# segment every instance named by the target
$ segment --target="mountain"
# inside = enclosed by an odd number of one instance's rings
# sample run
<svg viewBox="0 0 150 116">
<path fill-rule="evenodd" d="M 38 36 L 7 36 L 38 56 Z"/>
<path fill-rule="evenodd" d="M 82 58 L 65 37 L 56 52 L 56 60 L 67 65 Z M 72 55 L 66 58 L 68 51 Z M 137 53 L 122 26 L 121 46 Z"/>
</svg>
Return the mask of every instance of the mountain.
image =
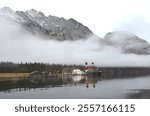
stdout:
<svg viewBox="0 0 150 116">
<path fill-rule="evenodd" d="M 10 20 L 16 21 L 18 23 L 22 25 L 25 29 L 34 34 L 41 35 L 42 35 L 50 39 L 65 40 L 70 40 L 85 39 L 90 35 L 92 34 L 93 36 L 93 32 L 87 27 L 82 24 L 71 18 L 67 20 L 66 19 L 53 16 L 49 15 L 50 16 L 45 16 L 44 13 L 40 12 L 37 11 L 33 9 L 25 11 L 26 12 L 21 11 L 17 11 L 15 12 L 11 9 L 9 7 L 5 7 L 1 9 L 0 10 L 0 15 L 5 17 L 9 19 Z"/>
<path fill-rule="evenodd" d="M 42 36 L 47 39 L 60 40 L 58 41 L 70 40 L 74 41 L 72 40 L 87 39 L 90 35 L 92 39 L 93 38 L 97 38 L 92 40 L 96 42 L 94 43 L 99 43 L 99 46 L 103 47 L 107 46 L 111 46 L 121 50 L 121 52 L 128 54 L 132 54 L 145 55 L 150 54 L 150 44 L 146 41 L 142 39 L 130 32 L 121 31 L 111 32 L 107 33 L 104 37 L 105 38 L 101 38 L 96 35 L 86 26 L 85 26 L 81 23 L 71 18 L 67 20 L 68 19 L 61 18 L 54 16 L 48 15 L 50 16 L 45 16 L 45 14 L 41 12 L 37 11 L 33 9 L 25 11 L 18 11 L 14 12 L 13 10 L 8 7 L 5 7 L 0 9 L 0 17 L 4 17 L 10 21 L 12 21 L 19 24 L 20 25 L 27 31 L 35 35 Z"/>
<path fill-rule="evenodd" d="M 107 33 L 104 37 L 105 42 L 109 45 L 119 48 L 124 53 L 139 54 L 137 55 L 142 54 L 140 55 L 144 54 L 142 55 L 150 54 L 150 44 L 146 41 L 140 38 L 134 34 L 130 32 L 122 31 L 117 31 L 115 32 L 111 32 Z"/>
</svg>

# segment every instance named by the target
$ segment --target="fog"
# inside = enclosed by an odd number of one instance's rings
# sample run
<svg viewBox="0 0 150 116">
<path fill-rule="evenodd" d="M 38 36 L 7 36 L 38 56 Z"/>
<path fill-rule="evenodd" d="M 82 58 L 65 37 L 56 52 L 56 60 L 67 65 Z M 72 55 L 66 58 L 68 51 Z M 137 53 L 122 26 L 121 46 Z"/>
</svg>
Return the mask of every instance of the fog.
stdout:
<svg viewBox="0 0 150 116">
<path fill-rule="evenodd" d="M 37 62 L 61 64 L 83 64 L 83 66 L 85 62 L 93 62 L 98 66 L 150 66 L 150 55 L 143 55 L 127 54 L 123 54 L 120 49 L 110 46 L 103 45 L 99 39 L 92 36 L 91 36 L 85 40 L 69 41 L 63 41 L 46 40 L 45 41 L 43 37 L 36 36 L 26 31 L 18 24 L 1 17 L 0 20 L 0 61 L 8 61 L 20 63 L 21 62 Z"/>
</svg>

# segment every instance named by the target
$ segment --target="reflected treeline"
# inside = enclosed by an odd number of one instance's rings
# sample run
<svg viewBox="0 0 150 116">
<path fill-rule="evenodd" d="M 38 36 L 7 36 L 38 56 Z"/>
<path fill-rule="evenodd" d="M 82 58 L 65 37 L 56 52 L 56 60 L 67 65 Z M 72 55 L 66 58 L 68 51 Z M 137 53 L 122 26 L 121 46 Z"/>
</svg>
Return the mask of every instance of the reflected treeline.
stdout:
<svg viewBox="0 0 150 116">
<path fill-rule="evenodd" d="M 85 87 L 88 87 L 89 84 L 92 84 L 94 88 L 95 86 L 95 84 L 102 79 L 100 78 L 102 77 L 91 77 L 79 75 L 73 76 L 70 75 L 61 77 L 57 77 L 45 78 L 47 77 L 39 78 L 29 78 L 23 79 L 7 80 L 1 80 L 0 83 L 0 91 L 7 92 L 24 91 L 30 91 L 30 89 L 42 89 L 58 87 L 67 86 L 76 86 L 78 84 L 85 84 Z"/>
</svg>

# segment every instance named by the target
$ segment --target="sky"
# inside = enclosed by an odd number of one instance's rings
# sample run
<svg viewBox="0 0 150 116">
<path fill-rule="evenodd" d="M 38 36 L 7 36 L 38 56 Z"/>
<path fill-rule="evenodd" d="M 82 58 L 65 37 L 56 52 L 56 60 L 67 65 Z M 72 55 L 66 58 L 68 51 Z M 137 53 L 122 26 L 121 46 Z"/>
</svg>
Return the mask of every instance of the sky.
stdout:
<svg viewBox="0 0 150 116">
<path fill-rule="evenodd" d="M 19 10 L 23 10 L 23 11 L 32 9 L 32 8 L 43 12 L 47 15 L 50 15 L 67 18 L 65 19 L 73 18 L 87 26 L 96 34 L 102 37 L 107 33 L 113 31 L 130 31 L 134 33 L 140 37 L 150 42 L 150 32 L 149 34 L 150 26 L 150 13 L 149 15 L 150 9 L 150 0 L 0 0 L 0 8 L 7 6 L 13 9 L 14 11 Z"/>
</svg>

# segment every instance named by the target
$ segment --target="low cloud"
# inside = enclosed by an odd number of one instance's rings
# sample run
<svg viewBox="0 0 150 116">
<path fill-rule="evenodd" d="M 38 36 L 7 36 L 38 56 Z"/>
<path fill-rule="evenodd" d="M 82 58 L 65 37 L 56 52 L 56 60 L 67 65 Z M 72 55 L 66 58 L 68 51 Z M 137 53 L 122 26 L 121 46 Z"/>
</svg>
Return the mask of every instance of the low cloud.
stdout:
<svg viewBox="0 0 150 116">
<path fill-rule="evenodd" d="M 86 40 L 68 41 L 62 41 L 48 40 L 44 40 L 44 38 L 35 36 L 30 33 L 26 31 L 18 24 L 14 22 L 7 20 L 4 18 L 0 18 L 0 61 L 22 62 L 41 62 L 46 63 L 67 64 L 83 64 L 86 62 L 95 62 L 96 65 L 101 66 L 150 66 L 150 55 L 142 55 L 128 54 L 124 54 L 117 48 L 111 46 L 107 46 L 102 43 L 99 39 L 91 36 Z"/>
</svg>

